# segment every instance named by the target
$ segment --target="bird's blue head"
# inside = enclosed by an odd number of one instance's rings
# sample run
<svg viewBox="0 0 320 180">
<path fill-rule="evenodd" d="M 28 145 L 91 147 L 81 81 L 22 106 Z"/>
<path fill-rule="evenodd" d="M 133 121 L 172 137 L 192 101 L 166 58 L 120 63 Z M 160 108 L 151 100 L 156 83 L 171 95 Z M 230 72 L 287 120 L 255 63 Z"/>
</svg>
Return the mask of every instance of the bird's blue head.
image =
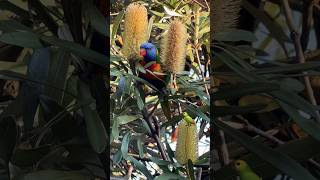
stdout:
<svg viewBox="0 0 320 180">
<path fill-rule="evenodd" d="M 155 45 L 151 44 L 153 43 L 143 43 L 140 47 L 140 55 L 143 56 L 145 62 L 156 61 L 157 55 L 157 51 Z"/>
</svg>

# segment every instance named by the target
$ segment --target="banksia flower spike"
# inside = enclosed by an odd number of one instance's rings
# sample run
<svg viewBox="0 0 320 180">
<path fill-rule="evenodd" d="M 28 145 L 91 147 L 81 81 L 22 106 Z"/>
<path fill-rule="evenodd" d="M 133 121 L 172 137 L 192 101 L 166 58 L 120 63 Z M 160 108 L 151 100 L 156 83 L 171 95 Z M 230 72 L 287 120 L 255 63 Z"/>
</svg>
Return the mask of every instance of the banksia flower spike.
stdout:
<svg viewBox="0 0 320 180">
<path fill-rule="evenodd" d="M 211 27 L 213 27 L 212 31 L 215 35 L 215 33 L 220 32 L 227 30 L 232 29 L 237 26 L 239 15 L 240 17 L 239 13 L 241 9 L 241 0 L 215 0 L 211 3 L 213 3 L 212 8 L 213 6 L 212 13 L 214 15 L 210 16 L 213 17 L 210 21 L 212 22 Z"/>
<path fill-rule="evenodd" d="M 126 10 L 124 22 L 124 26 L 123 51 L 124 55 L 128 58 L 139 56 L 140 45 L 146 42 L 147 40 L 148 19 L 147 12 L 146 8 L 142 5 L 137 3 L 131 3 L 127 8 Z"/>
<path fill-rule="evenodd" d="M 197 129 L 195 124 L 191 124 L 186 121 L 183 120 L 179 125 L 178 127 L 178 131 L 177 144 L 176 148 L 175 157 L 180 164 L 183 165 L 187 163 L 189 158 L 193 163 L 197 161 L 198 157 L 198 138 Z"/>
<path fill-rule="evenodd" d="M 175 80 L 175 76 L 183 71 L 185 66 L 186 52 L 187 44 L 187 40 L 188 36 L 186 28 L 183 23 L 177 20 L 175 20 L 170 23 L 169 28 L 167 32 L 162 41 L 161 48 L 162 49 L 161 56 L 161 60 L 165 70 L 169 73 L 173 75 L 173 86 L 177 89 L 176 83 Z"/>
</svg>

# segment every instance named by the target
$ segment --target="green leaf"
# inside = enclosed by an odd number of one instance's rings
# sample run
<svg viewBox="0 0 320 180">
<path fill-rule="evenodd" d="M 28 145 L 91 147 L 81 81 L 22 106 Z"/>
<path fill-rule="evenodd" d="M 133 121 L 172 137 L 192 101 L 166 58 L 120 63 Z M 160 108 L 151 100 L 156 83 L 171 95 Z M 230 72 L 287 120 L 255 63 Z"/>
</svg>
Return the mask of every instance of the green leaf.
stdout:
<svg viewBox="0 0 320 180">
<path fill-rule="evenodd" d="M 305 71 L 314 69 L 314 70 L 320 67 L 320 62 L 305 62 L 307 63 L 299 64 L 287 64 L 280 66 L 270 67 L 258 69 L 253 70 L 252 72 L 259 74 L 275 74 L 279 73 L 281 74 L 294 73 L 303 72 Z"/>
<path fill-rule="evenodd" d="M 139 136 L 137 139 L 137 145 L 139 153 L 139 155 L 142 159 L 144 156 L 144 151 L 142 139 L 142 136 Z"/>
<path fill-rule="evenodd" d="M 164 98 L 165 99 L 160 99 L 160 104 L 163 112 L 168 121 L 167 122 L 171 121 L 172 117 L 171 116 L 170 103 L 168 99 Z"/>
<path fill-rule="evenodd" d="M 112 135 L 113 140 L 118 140 L 119 136 L 119 123 L 116 118 L 113 122 L 111 135 Z"/>
<path fill-rule="evenodd" d="M 234 98 L 238 98 L 245 95 L 254 94 L 260 93 L 273 91 L 281 89 L 280 88 L 280 86 L 278 84 L 274 83 L 266 83 L 255 82 L 251 83 L 247 83 L 232 85 L 223 86 L 216 92 L 214 94 L 212 98 L 212 100 L 220 100 L 224 99 L 225 100 L 229 100 Z"/>
<path fill-rule="evenodd" d="M 192 162 L 189 158 L 188 162 L 188 166 L 187 164 L 188 170 L 188 175 L 190 179 L 191 180 L 195 180 L 194 171 L 194 167 Z"/>
<path fill-rule="evenodd" d="M 252 106 L 247 106 L 243 107 L 237 106 L 213 106 L 213 110 L 212 113 L 213 113 L 215 117 L 221 117 L 229 115 L 234 115 L 245 114 L 255 112 L 260 110 L 264 108 L 266 106 L 264 105 L 256 105 Z"/>
<path fill-rule="evenodd" d="M 123 156 L 122 157 L 122 153 L 121 149 L 119 150 L 115 153 L 113 157 L 113 161 L 117 164 L 121 161 Z"/>
<path fill-rule="evenodd" d="M 189 112 L 196 115 L 204 120 L 208 121 L 209 123 L 210 119 L 207 115 L 206 115 L 199 109 L 193 106 L 189 105 L 181 104 L 186 107 Z"/>
<path fill-rule="evenodd" d="M 92 27 L 97 31 L 106 37 L 109 36 L 109 29 L 107 24 L 106 19 L 101 13 L 93 3 L 92 1 L 84 0 L 82 0 L 83 4 L 83 9 L 85 13 L 85 15 L 89 20 L 91 24 Z"/>
<path fill-rule="evenodd" d="M 50 152 L 50 146 L 43 146 L 39 147 L 30 149 L 22 149 L 20 148 L 15 150 L 15 151 L 12 157 L 11 161 L 14 165 L 21 166 L 30 166 L 34 165 L 47 154 Z"/>
<path fill-rule="evenodd" d="M 180 121 L 182 120 L 183 116 L 184 115 L 177 115 L 179 116 L 174 116 L 171 120 L 164 123 L 159 127 L 164 128 L 174 125 L 175 125 Z"/>
<path fill-rule="evenodd" d="M 0 30 L 1 30 L 5 32 L 28 32 L 28 30 L 31 34 L 32 29 L 19 23 L 19 22 L 12 20 L 1 20 L 0 23 Z M 4 1 L 0 1 L 1 4 Z"/>
<path fill-rule="evenodd" d="M 150 158 L 152 161 L 153 162 L 157 164 L 158 165 L 165 166 L 169 166 L 167 165 L 173 164 L 171 162 L 167 161 L 154 157 L 150 157 Z"/>
<path fill-rule="evenodd" d="M 169 25 L 164 23 L 154 23 L 152 24 L 158 28 L 165 30 L 168 29 Z"/>
<path fill-rule="evenodd" d="M 237 30 L 230 30 L 222 32 L 217 32 L 213 38 L 214 40 L 219 41 L 229 41 L 233 42 L 240 41 L 244 41 L 253 42 L 257 40 L 257 39 L 252 32 L 243 30 L 235 29 Z"/>
<path fill-rule="evenodd" d="M 278 83 L 282 89 L 284 89 L 288 91 L 299 92 L 303 91 L 305 87 L 304 86 L 301 82 L 301 81 L 298 80 L 293 78 L 283 78 L 285 79 L 280 79 Z"/>
<path fill-rule="evenodd" d="M 150 12 L 157 16 L 162 17 L 165 15 L 164 13 L 151 10 L 150 11 Z"/>
<path fill-rule="evenodd" d="M 46 42 L 52 45 L 54 45 L 69 51 L 89 62 L 105 67 L 108 63 L 108 57 L 95 51 L 84 47 L 79 44 L 64 40 L 61 40 L 56 38 L 52 36 L 50 37 L 46 36 L 42 36 L 41 39 Z"/>
<path fill-rule="evenodd" d="M 132 156 L 128 156 L 127 159 L 129 161 L 133 163 L 133 165 L 147 177 L 147 179 L 154 179 L 154 178 L 149 171 L 143 164 L 133 157 Z"/>
<path fill-rule="evenodd" d="M 54 99 L 44 95 L 40 95 L 40 106 L 41 114 L 45 123 L 47 123 L 45 127 L 41 132 L 37 141 L 40 142 L 43 136 L 41 136 L 47 133 L 47 129 L 52 128 L 49 130 L 51 130 L 54 136 L 62 142 L 66 142 L 67 141 L 74 138 L 77 135 L 81 133 L 80 131 L 80 127 L 77 125 L 75 120 L 70 111 L 75 111 L 81 108 L 81 106 L 79 105 L 75 105 L 71 107 L 73 108 L 67 109 L 66 109 Z M 70 130 L 70 129 L 75 129 L 71 131 Z"/>
<path fill-rule="evenodd" d="M 116 117 L 116 120 L 120 126 L 121 125 L 126 124 L 136 120 L 140 118 L 140 116 L 134 115 L 123 115 Z"/>
<path fill-rule="evenodd" d="M 41 170 L 43 171 L 38 171 L 27 174 L 17 178 L 14 180 L 38 180 L 42 179 L 51 180 L 76 180 L 74 179 L 81 180 L 87 180 L 90 178 L 86 176 L 79 173 L 81 172 L 73 171 L 67 171 L 49 170 Z"/>
<path fill-rule="evenodd" d="M 25 31 L 21 31 L 17 32 L 9 32 L 5 33 L 0 36 L 0 41 L 5 43 L 23 47 L 30 48 L 39 48 L 43 47 L 43 46 L 40 41 L 38 36 L 35 34 L 31 32 Z"/>
<path fill-rule="evenodd" d="M 65 89 L 68 71 L 71 60 L 71 56 L 62 49 L 50 49 L 51 54 L 49 70 L 48 74 L 47 83 L 48 83 L 56 87 L 61 89 Z M 64 92 L 60 91 L 55 91 L 57 90 L 47 87 L 46 86 L 45 93 L 46 95 L 54 99 L 60 104 L 62 103 Z"/>
<path fill-rule="evenodd" d="M 100 153 L 104 151 L 107 145 L 107 133 L 101 120 L 99 115 L 98 114 L 96 109 L 91 107 L 92 103 L 90 106 L 88 105 L 82 107 L 82 110 L 86 124 L 87 130 L 87 134 L 92 147 L 98 153 Z M 89 87 L 83 82 L 79 80 L 79 97 L 78 97 L 81 104 L 86 104 L 93 101 Z"/>
<path fill-rule="evenodd" d="M 140 95 L 140 91 L 139 93 L 138 89 L 135 88 L 135 94 L 137 102 L 137 103 L 139 110 L 142 110 L 144 107 L 144 103 Z"/>
<path fill-rule="evenodd" d="M 171 173 L 164 173 L 159 176 L 154 179 L 156 180 L 185 180 L 185 178 L 177 174 Z"/>
<path fill-rule="evenodd" d="M 26 19 L 29 19 L 30 17 L 30 16 L 29 12 L 18 6 L 17 6 L 14 4 L 8 1 L 0 1 L 0 9 L 3 10 L 7 10 L 12 12 L 13 13 Z M 10 21 L 12 21 L 11 19 Z"/>
<path fill-rule="evenodd" d="M 26 74 L 27 70 L 27 66 L 23 61 L 22 63 L 18 62 L 14 62 L 0 61 L 0 70 L 7 70 L 15 72 L 22 74 Z"/>
<path fill-rule="evenodd" d="M 292 92 L 285 89 L 281 89 L 277 91 L 266 92 L 275 98 L 280 100 L 290 105 L 291 105 L 297 109 L 301 110 L 313 116 L 313 117 L 317 117 L 315 113 L 317 109 L 311 104 L 303 98 L 298 95 L 297 94 Z M 218 53 L 217 56 L 221 57 L 221 60 L 237 73 L 243 78 L 248 81 L 251 82 L 267 82 L 269 81 L 265 79 L 252 72 L 249 72 L 243 69 L 229 58 L 226 58 L 225 53 Z"/>
<path fill-rule="evenodd" d="M 123 18 L 125 11 L 126 10 L 121 10 L 123 11 L 120 11 L 118 15 L 116 17 L 113 23 L 112 35 L 111 37 L 112 41 L 111 41 L 113 45 L 115 42 L 114 40 L 120 26 L 121 21 Z"/>
<path fill-rule="evenodd" d="M 293 160 L 285 154 L 274 150 L 267 146 L 262 143 L 254 141 L 250 137 L 243 133 L 239 131 L 233 129 L 219 120 L 214 120 L 213 123 L 236 141 L 245 147 L 245 148 L 259 156 L 265 161 L 268 162 L 277 168 L 291 177 L 295 179 L 305 179 L 316 180 L 310 173 L 299 164 Z"/>
<path fill-rule="evenodd" d="M 320 149 L 320 143 L 316 140 L 311 137 L 307 137 L 300 139 L 294 140 L 283 145 L 279 147 L 275 148 L 275 151 L 280 152 L 286 154 L 298 162 L 304 162 L 310 158 L 314 157 L 319 155 Z M 269 163 L 265 161 L 260 157 L 255 154 L 251 153 L 240 158 L 249 163 L 252 170 L 262 177 L 267 179 L 269 178 L 273 179 L 277 174 L 281 173 Z M 232 180 L 238 175 L 234 169 L 231 164 L 223 167 L 216 172 L 215 175 L 216 180 Z M 304 148 L 306 147 L 313 147 L 311 148 Z"/>
<path fill-rule="evenodd" d="M 150 39 L 152 30 L 153 24 L 155 17 L 156 16 L 152 16 L 149 20 L 148 25 L 148 33 L 147 37 L 149 37 L 146 39 Z"/>
<path fill-rule="evenodd" d="M 320 127 L 318 123 L 317 123 L 312 119 L 308 119 L 302 116 L 297 110 L 286 104 L 280 101 L 279 102 L 279 103 L 281 106 L 293 120 L 294 121 L 307 133 L 311 136 L 319 141 L 320 141 L 320 136 L 319 131 L 320 133 Z"/>
<path fill-rule="evenodd" d="M 131 132 L 129 132 L 131 131 L 127 132 L 124 136 L 122 140 L 121 149 L 122 155 L 126 160 L 129 156 L 128 155 L 128 150 L 131 139 Z"/>
<path fill-rule="evenodd" d="M 274 20 L 263 11 L 260 11 L 262 10 L 255 7 L 250 3 L 246 0 L 243 0 L 242 3 L 243 7 L 253 16 L 264 24 L 271 34 L 280 44 L 284 44 L 286 42 L 290 42 L 290 38 L 287 36 L 283 30 L 284 28 L 282 27 Z"/>
</svg>

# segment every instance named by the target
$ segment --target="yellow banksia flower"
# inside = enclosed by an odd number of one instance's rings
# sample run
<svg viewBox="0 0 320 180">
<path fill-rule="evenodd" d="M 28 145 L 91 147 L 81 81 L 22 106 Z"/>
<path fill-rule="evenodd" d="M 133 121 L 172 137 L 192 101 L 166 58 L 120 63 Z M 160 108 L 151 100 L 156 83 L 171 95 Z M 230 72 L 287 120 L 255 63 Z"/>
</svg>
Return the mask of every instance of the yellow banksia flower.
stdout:
<svg viewBox="0 0 320 180">
<path fill-rule="evenodd" d="M 140 45 L 146 42 L 147 40 L 148 18 L 147 14 L 147 10 L 143 5 L 136 3 L 131 3 L 127 8 L 125 13 L 124 24 L 123 51 L 124 55 L 128 58 L 134 57 L 139 55 Z"/>
<path fill-rule="evenodd" d="M 198 157 L 198 139 L 197 128 L 195 124 L 189 124 L 185 121 L 184 120 L 179 124 L 178 129 L 177 145 L 176 148 L 175 157 L 180 164 L 183 165 L 187 163 L 189 158 L 193 163 L 197 161 Z"/>
<path fill-rule="evenodd" d="M 170 23 L 169 28 L 167 32 L 162 41 L 161 47 L 162 49 L 161 56 L 161 60 L 164 66 L 165 70 L 169 72 L 174 74 L 178 74 L 182 71 L 184 70 L 186 55 L 187 44 L 187 40 L 188 36 L 186 28 L 183 23 L 178 20 L 175 20 Z"/>
</svg>

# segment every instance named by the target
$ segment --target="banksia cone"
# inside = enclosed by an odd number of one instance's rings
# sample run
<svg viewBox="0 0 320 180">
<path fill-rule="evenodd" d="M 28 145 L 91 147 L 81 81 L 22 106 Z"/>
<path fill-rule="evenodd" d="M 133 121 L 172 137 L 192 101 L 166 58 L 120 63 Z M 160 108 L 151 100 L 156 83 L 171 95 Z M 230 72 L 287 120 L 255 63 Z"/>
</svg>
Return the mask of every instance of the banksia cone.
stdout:
<svg viewBox="0 0 320 180">
<path fill-rule="evenodd" d="M 177 144 L 176 149 L 175 156 L 178 162 L 182 165 L 187 164 L 189 158 L 193 163 L 197 161 L 198 157 L 198 138 L 197 129 L 195 124 L 188 124 L 184 119 L 178 127 L 178 131 Z"/>
<path fill-rule="evenodd" d="M 180 21 L 176 20 L 172 22 L 171 22 L 169 26 L 169 28 L 166 35 L 165 35 L 163 39 L 162 44 L 161 60 L 164 66 L 165 70 L 171 73 L 176 74 L 177 74 L 184 70 L 185 64 L 186 55 L 187 41 L 188 36 L 186 28 Z"/>
<path fill-rule="evenodd" d="M 140 45 L 146 42 L 147 40 L 148 19 L 147 15 L 147 11 L 145 7 L 144 6 L 137 3 L 131 3 L 127 8 L 126 10 L 124 22 L 124 30 L 123 47 L 123 51 L 124 55 L 128 58 L 134 57 L 139 55 Z"/>
<path fill-rule="evenodd" d="M 213 3 L 212 8 L 213 6 L 212 13 L 214 15 L 210 16 L 213 17 L 210 21 L 212 22 L 211 27 L 213 27 L 214 28 L 210 30 L 214 33 L 219 32 L 221 32 L 229 29 L 233 29 L 237 25 L 242 2 L 241 0 L 215 0 L 211 3 Z"/>
</svg>

